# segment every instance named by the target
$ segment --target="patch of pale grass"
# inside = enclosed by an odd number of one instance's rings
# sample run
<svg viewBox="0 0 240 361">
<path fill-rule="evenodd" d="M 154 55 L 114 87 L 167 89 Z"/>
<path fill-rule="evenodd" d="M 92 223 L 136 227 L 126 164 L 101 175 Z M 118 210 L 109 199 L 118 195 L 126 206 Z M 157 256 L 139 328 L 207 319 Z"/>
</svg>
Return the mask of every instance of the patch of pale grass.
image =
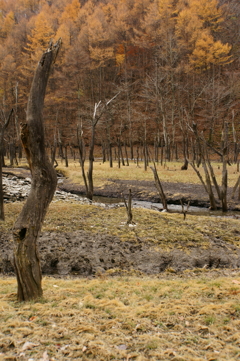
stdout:
<svg viewBox="0 0 240 361">
<path fill-rule="evenodd" d="M 188 252 L 191 247 L 198 246 L 205 248 L 209 247 L 210 241 L 214 238 L 238 246 L 240 238 L 239 227 L 239 220 L 235 219 L 187 215 L 187 219 L 184 222 L 182 214 L 161 213 L 154 210 L 135 208 L 133 210 L 133 219 L 136 224 L 135 228 L 126 225 L 127 215 L 124 207 L 120 207 L 112 209 L 107 209 L 91 205 L 83 205 L 75 203 L 61 202 L 57 202 L 50 205 L 43 227 L 42 231 L 67 232 L 71 232 L 79 230 L 83 230 L 92 234 L 104 234 L 118 237 L 123 241 L 129 241 L 150 243 L 153 247 L 160 247 L 163 249 L 181 249 Z M 22 207 L 23 203 L 13 203 L 5 205 L 6 221 L 0 223 L 0 231 L 10 232 L 13 226 L 14 222 Z"/>
<path fill-rule="evenodd" d="M 240 290 L 240 273 L 235 272 L 234 277 L 219 277 L 215 279 L 198 277 L 193 279 L 176 277 L 169 279 L 159 279 L 155 277 L 123 277 L 100 279 L 57 279 L 46 277 L 43 280 L 44 298 L 36 302 L 20 304 L 15 301 L 16 283 L 15 278 L 1 278 L 2 291 L 0 295 L 0 321 L 2 326 L 0 333 L 0 357 L 19 357 L 21 352 L 23 359 L 40 360 L 45 351 L 52 360 L 144 360 L 220 360 L 237 360 L 240 355 L 239 343 L 240 335 L 240 312 L 239 295 L 231 289 Z M 31 343 L 28 350 L 24 350 L 25 342 Z"/>
<path fill-rule="evenodd" d="M 97 187 L 102 187 L 112 183 L 112 180 L 127 180 L 152 181 L 154 180 L 152 171 L 149 166 L 146 171 L 145 172 L 143 162 L 139 162 L 139 166 L 131 160 L 129 166 L 122 166 L 119 169 L 117 162 L 113 162 L 113 166 L 111 169 L 108 162 L 103 163 L 100 161 L 94 161 L 94 185 Z M 185 183 L 201 184 L 200 180 L 190 165 L 187 171 L 181 171 L 182 162 L 168 162 L 163 165 L 157 164 L 157 168 L 160 180 L 164 182 Z M 70 160 L 68 169 L 63 164 L 59 163 L 59 167 L 57 169 L 70 179 L 74 183 L 83 185 L 80 166 L 78 161 Z M 236 183 L 238 176 L 236 165 L 232 165 L 231 167 L 228 167 L 228 183 L 231 188 Z M 215 162 L 212 165 L 218 182 L 221 186 L 222 172 L 222 164 Z M 203 168 L 200 166 L 199 170 L 205 180 Z M 85 163 L 86 171 L 88 167 L 88 160 Z M 150 166 L 154 166 L 151 162 Z"/>
</svg>

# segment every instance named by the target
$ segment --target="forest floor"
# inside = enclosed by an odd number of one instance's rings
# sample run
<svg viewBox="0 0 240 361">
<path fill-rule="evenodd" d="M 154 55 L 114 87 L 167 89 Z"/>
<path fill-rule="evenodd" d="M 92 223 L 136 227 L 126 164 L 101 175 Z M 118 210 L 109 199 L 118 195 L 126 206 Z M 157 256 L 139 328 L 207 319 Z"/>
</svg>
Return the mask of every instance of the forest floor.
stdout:
<svg viewBox="0 0 240 361">
<path fill-rule="evenodd" d="M 38 245 L 42 265 L 44 297 L 37 302 L 19 304 L 16 300 L 16 282 L 11 261 L 13 245 L 11 231 L 14 222 L 22 207 L 22 202 L 5 204 L 6 221 L 0 223 L 0 267 L 1 273 L 0 312 L 0 360 L 11 361 L 114 360 L 139 361 L 156 360 L 189 361 L 233 361 L 240 359 L 240 301 L 240 246 L 239 213 L 229 216 L 188 214 L 185 221 L 181 213 L 163 213 L 153 209 L 133 208 L 133 225 L 126 225 L 127 216 L 125 208 L 117 205 L 108 207 L 92 204 L 80 204 L 77 200 L 69 202 L 53 200 L 45 220 Z M 96 192 L 105 195 L 119 197 L 130 188 L 138 199 L 156 201 L 158 196 L 151 179 L 120 178 L 107 176 L 107 183 L 96 178 Z M 199 185 L 190 177 L 193 182 L 172 182 L 171 188 L 168 180 L 164 179 L 165 191 L 179 202 L 181 198 L 195 200 L 207 206 L 207 200 Z M 77 186 L 76 178 L 68 176 L 60 186 L 69 191 L 82 192 L 84 188 Z M 19 176 L 29 176 L 28 171 L 16 170 Z"/>
</svg>

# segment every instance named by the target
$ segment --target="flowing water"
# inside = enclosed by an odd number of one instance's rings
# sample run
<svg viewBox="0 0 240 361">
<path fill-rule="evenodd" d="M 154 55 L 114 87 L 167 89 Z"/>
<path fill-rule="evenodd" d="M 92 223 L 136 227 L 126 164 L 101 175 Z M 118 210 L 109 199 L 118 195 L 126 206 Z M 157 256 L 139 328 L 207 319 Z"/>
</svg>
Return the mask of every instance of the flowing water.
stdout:
<svg viewBox="0 0 240 361">
<path fill-rule="evenodd" d="M 199 215 L 204 216 L 227 217 L 232 217 L 240 219 L 240 211 L 234 211 L 222 212 L 221 210 L 213 211 L 208 208 L 192 206 L 189 207 L 187 214 Z M 132 199 L 132 208 L 143 208 L 156 210 L 163 211 L 163 206 L 161 203 L 157 203 L 146 201 L 139 201 Z M 97 203 L 103 203 L 109 205 L 118 204 L 124 206 L 123 199 L 121 198 L 114 198 L 99 196 L 94 196 L 93 201 Z M 174 204 L 168 204 L 168 209 L 170 213 L 182 213 L 182 206 Z M 185 204 L 184 209 L 188 208 Z"/>
</svg>

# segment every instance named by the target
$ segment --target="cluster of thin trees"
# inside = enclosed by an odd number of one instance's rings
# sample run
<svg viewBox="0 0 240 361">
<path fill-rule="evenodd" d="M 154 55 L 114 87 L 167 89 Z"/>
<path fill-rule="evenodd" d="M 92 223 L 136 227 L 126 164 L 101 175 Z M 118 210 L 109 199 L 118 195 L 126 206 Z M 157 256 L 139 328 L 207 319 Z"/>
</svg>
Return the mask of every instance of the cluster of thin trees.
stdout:
<svg viewBox="0 0 240 361">
<path fill-rule="evenodd" d="M 15 125 L 20 123 L 25 117 L 27 100 L 34 68 L 43 50 L 48 46 L 50 39 L 61 37 L 63 42 L 61 53 L 50 80 L 45 104 L 47 144 L 54 150 L 56 144 L 65 151 L 65 147 L 78 148 L 79 128 L 86 145 L 91 144 L 92 116 L 95 104 L 105 103 L 119 93 L 117 101 L 111 103 L 97 125 L 95 135 L 96 143 L 102 146 L 107 155 L 112 147 L 126 146 L 130 147 L 130 158 L 136 144 L 146 152 L 148 144 L 155 145 L 156 157 L 161 156 L 158 151 L 163 145 L 169 160 L 182 152 L 188 153 L 192 145 L 188 124 L 197 123 L 200 131 L 204 130 L 206 139 L 216 147 L 221 140 L 221 134 L 225 119 L 232 123 L 232 111 L 235 115 L 234 124 L 236 133 L 239 132 L 239 115 L 238 108 L 240 76 L 239 71 L 240 48 L 239 44 L 240 22 L 240 3 L 236 0 L 229 1 L 219 0 L 117 0 L 98 1 L 58 0 L 52 2 L 41 0 L 2 0 L 1 5 L 0 34 L 1 45 L 0 66 L 0 105 L 5 114 L 14 109 L 14 121 L 10 124 L 6 144 L 12 144 L 10 152 L 14 155 L 14 144 L 18 151 L 19 130 Z"/>
</svg>

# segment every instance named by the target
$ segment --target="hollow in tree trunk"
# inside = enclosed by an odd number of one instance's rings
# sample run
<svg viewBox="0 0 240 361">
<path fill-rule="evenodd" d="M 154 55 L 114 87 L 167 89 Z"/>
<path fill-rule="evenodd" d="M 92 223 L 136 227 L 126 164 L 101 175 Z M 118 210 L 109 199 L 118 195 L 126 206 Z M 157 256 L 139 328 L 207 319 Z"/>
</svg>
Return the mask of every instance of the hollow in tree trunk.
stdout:
<svg viewBox="0 0 240 361">
<path fill-rule="evenodd" d="M 41 277 L 42 279 L 39 257 L 36 243 L 48 207 L 53 197 L 56 188 L 57 180 L 56 172 L 48 158 L 45 148 L 43 119 L 42 114 L 46 88 L 51 67 L 55 60 L 60 46 L 60 39 L 55 45 L 51 45 L 43 55 L 37 66 L 32 84 L 28 101 L 26 123 L 21 125 L 21 139 L 28 161 L 32 176 L 32 183 L 30 192 L 27 200 L 13 228 L 14 248 L 14 264 L 17 278 L 18 290 L 18 301 L 25 301 L 38 298 L 42 296 Z"/>
</svg>

